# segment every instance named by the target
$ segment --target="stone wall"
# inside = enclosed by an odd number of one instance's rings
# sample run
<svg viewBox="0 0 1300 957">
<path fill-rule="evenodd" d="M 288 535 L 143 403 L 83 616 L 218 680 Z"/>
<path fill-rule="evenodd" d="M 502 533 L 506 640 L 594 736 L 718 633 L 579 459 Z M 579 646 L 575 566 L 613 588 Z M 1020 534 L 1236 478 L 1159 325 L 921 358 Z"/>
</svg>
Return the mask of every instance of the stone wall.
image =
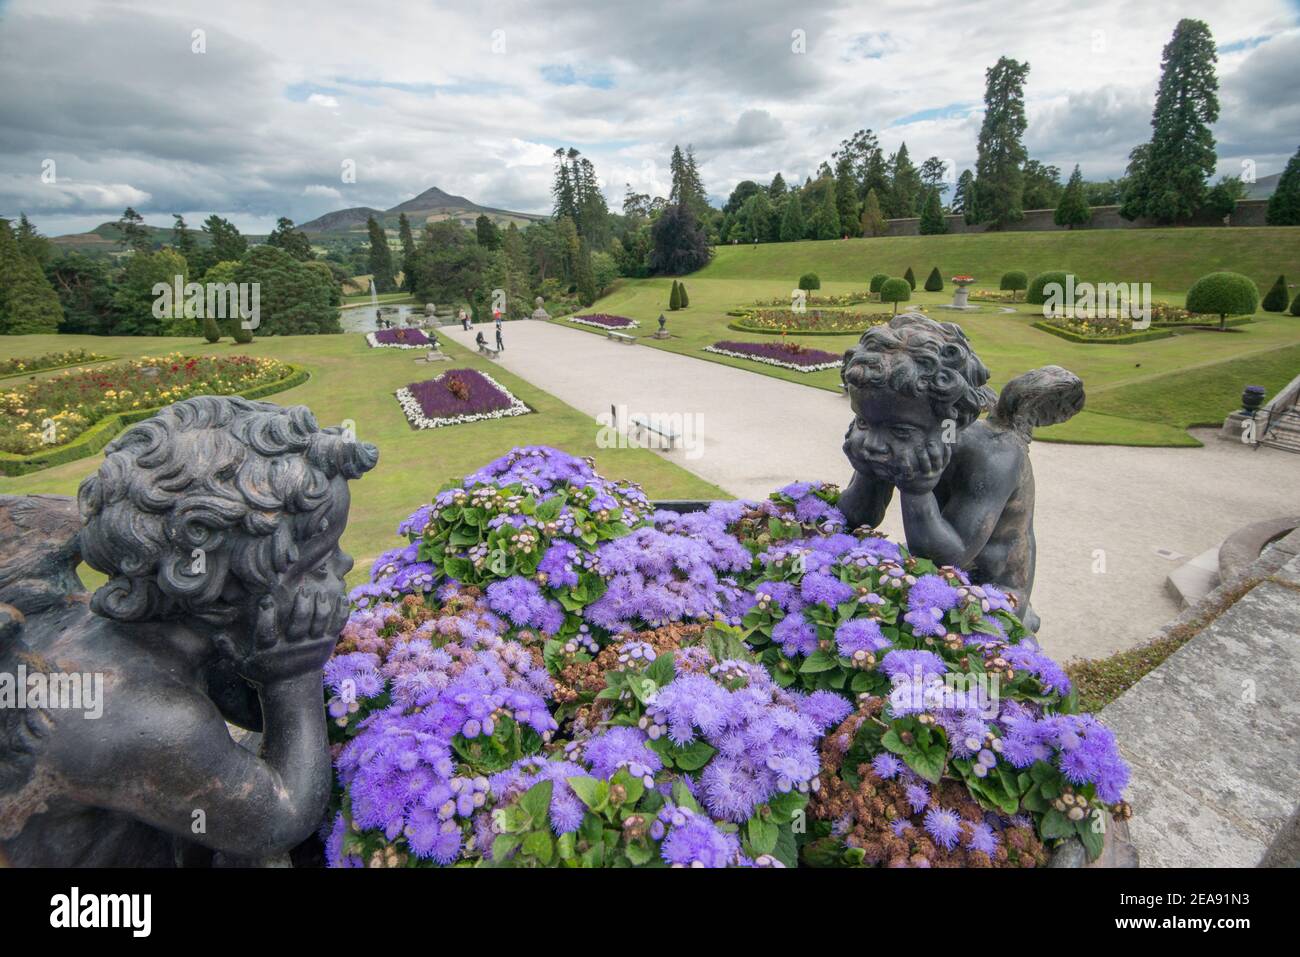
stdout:
<svg viewBox="0 0 1300 957">
<path fill-rule="evenodd" d="M 1268 200 L 1239 200 L 1235 210 L 1226 223 L 1221 218 L 1205 215 L 1196 217 L 1178 226 L 1265 226 Z M 1164 225 L 1148 219 L 1127 220 L 1119 215 L 1119 205 L 1092 207 L 1093 216 L 1089 225 L 1075 227 L 1076 230 L 1127 228 L 1150 228 Z M 1054 209 L 1024 211 L 1024 219 L 999 231 L 1054 231 L 1066 229 L 1054 223 Z M 919 216 L 888 220 L 887 236 L 919 236 Z M 962 214 L 947 214 L 948 233 L 981 233 L 989 230 L 988 224 L 967 225 Z"/>
</svg>

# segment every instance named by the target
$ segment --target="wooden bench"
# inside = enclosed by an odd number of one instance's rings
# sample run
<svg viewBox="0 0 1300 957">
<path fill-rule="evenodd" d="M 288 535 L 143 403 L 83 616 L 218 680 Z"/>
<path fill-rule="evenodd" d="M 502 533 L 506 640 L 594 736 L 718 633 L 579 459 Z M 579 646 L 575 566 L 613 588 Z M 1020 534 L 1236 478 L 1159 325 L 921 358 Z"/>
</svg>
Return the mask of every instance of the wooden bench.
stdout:
<svg viewBox="0 0 1300 957">
<path fill-rule="evenodd" d="M 500 350 L 494 349 L 486 345 L 484 346 L 480 346 L 478 350 L 480 354 L 492 359 L 496 359 L 499 358 Z"/>
<path fill-rule="evenodd" d="M 637 340 L 634 336 L 615 331 L 611 331 L 607 333 L 607 338 L 619 342 L 630 344 L 635 344 Z"/>
<path fill-rule="evenodd" d="M 654 434 L 667 442 L 669 450 L 674 448 L 681 438 L 680 434 L 667 428 L 656 426 L 647 420 L 637 416 L 632 416 L 629 421 L 630 428 Z"/>
</svg>

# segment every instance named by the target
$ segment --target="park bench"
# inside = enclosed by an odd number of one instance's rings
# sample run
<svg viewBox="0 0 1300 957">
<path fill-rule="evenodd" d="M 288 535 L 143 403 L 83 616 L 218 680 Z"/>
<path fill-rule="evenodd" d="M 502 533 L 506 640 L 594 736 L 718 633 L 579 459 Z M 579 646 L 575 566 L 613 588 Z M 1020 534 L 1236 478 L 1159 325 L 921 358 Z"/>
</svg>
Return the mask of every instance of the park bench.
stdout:
<svg viewBox="0 0 1300 957">
<path fill-rule="evenodd" d="M 663 425 L 656 425 L 644 418 L 637 416 L 632 416 L 629 421 L 629 426 L 639 432 L 648 432 L 658 436 L 668 443 L 668 449 L 674 449 L 681 438 L 680 434 Z"/>
<path fill-rule="evenodd" d="M 491 359 L 496 359 L 500 356 L 500 351 L 489 346 L 483 345 L 478 348 L 479 353 Z"/>
<path fill-rule="evenodd" d="M 607 335 L 608 338 L 615 341 L 630 344 L 636 344 L 636 337 L 627 334 L 614 331 L 610 331 Z"/>
</svg>

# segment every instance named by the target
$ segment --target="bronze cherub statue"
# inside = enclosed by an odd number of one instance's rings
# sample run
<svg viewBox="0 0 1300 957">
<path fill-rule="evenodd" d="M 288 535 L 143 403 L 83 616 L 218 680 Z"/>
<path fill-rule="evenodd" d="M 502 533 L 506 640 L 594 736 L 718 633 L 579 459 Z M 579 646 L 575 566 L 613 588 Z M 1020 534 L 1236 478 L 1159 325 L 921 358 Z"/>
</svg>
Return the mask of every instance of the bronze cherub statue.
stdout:
<svg viewBox="0 0 1300 957">
<path fill-rule="evenodd" d="M 899 491 L 908 549 L 921 556 L 967 570 L 973 581 L 989 583 L 1015 596 L 1021 622 L 1033 632 L 1040 622 L 1030 606 L 1035 560 L 1033 521 L 1035 487 L 1028 451 L 1034 427 L 1064 422 L 1084 407 L 1082 380 L 1058 366 L 1046 366 L 1010 380 L 998 395 L 986 386 L 990 373 L 973 351 L 959 326 L 907 313 L 863 334 L 857 347 L 846 351 L 841 371 L 856 416 L 845 437 L 844 450 L 856 473 L 838 503 L 851 527 L 879 525 L 896 487 Z"/>
<path fill-rule="evenodd" d="M 12 865 L 153 866 L 209 863 L 216 851 L 227 861 L 257 860 L 295 847 L 322 821 L 331 780 L 320 672 L 349 613 L 344 580 L 353 562 L 338 546 L 350 509 L 348 483 L 375 466 L 378 451 L 335 428 L 320 429 L 308 409 L 208 395 L 180 402 L 126 431 L 109 445 L 101 468 L 81 484 L 76 502 L 55 496 L 0 497 L 0 703 L 7 687 L 25 697 L 24 707 L 0 707 L 0 853 Z M 78 556 L 109 579 L 89 597 L 74 572 Z M 235 742 L 226 722 L 262 733 L 257 753 Z M 75 685 L 95 701 L 93 709 L 69 707 L 62 695 Z"/>
</svg>

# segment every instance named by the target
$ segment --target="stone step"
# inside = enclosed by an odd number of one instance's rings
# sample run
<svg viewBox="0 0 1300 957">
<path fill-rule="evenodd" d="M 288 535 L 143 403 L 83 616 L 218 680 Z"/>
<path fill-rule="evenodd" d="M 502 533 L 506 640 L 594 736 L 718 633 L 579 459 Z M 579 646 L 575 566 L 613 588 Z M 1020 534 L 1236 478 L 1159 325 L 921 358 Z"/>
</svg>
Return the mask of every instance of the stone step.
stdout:
<svg viewBox="0 0 1300 957">
<path fill-rule="evenodd" d="M 1217 587 L 1220 581 L 1219 566 L 1219 546 L 1216 545 L 1198 555 L 1171 573 L 1166 580 L 1166 584 L 1181 602 L 1184 608 L 1194 604 Z"/>
</svg>

